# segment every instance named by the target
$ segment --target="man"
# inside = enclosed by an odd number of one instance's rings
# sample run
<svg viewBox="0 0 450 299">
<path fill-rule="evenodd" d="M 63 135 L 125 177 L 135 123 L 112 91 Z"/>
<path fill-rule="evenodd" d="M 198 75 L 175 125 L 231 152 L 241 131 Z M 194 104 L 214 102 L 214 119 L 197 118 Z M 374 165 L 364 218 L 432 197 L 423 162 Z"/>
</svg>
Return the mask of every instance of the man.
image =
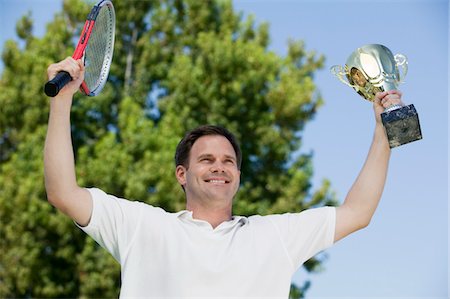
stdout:
<svg viewBox="0 0 450 299">
<path fill-rule="evenodd" d="M 48 78 L 53 78 L 58 71 L 64 70 L 70 73 L 73 79 L 56 97 L 51 99 L 48 131 L 45 147 L 45 183 L 49 202 L 71 218 L 87 233 L 112 254 L 121 265 L 122 275 L 121 297 L 288 297 L 292 275 L 307 259 L 351 233 L 368 225 L 380 199 L 385 182 L 390 150 L 380 116 L 385 107 L 401 103 L 401 93 L 397 91 L 378 93 L 374 105 L 376 124 L 373 141 L 365 164 L 342 205 L 338 207 L 324 207 L 301 212 L 278 215 L 242 217 L 232 215 L 232 203 L 239 186 L 241 157 L 240 150 L 232 134 L 222 128 L 214 126 L 203 126 L 188 133 L 178 145 L 176 153 L 176 177 L 186 194 L 186 210 L 175 213 L 168 213 L 161 209 L 143 203 L 121 199 L 94 188 L 88 190 L 77 185 L 70 131 L 70 112 L 73 95 L 83 80 L 84 70 L 82 62 L 69 58 L 48 67 Z"/>
</svg>

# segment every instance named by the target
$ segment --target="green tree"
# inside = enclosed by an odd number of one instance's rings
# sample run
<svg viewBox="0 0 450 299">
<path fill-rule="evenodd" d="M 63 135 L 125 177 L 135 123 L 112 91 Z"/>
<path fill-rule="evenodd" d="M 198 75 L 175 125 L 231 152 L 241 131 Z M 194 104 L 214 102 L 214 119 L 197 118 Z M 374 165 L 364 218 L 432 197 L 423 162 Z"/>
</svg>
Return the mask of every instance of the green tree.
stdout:
<svg viewBox="0 0 450 299">
<path fill-rule="evenodd" d="M 173 155 L 177 143 L 186 131 L 198 125 L 208 123 L 223 125 L 235 133 L 241 142 L 243 161 L 241 189 L 235 201 L 234 212 L 241 215 L 278 213 L 334 204 L 334 196 L 326 179 L 317 190 L 312 190 L 311 179 L 313 172 L 312 153 L 301 152 L 302 133 L 305 124 L 313 118 L 322 101 L 313 80 L 313 73 L 323 65 L 324 57 L 307 51 L 302 41 L 290 41 L 288 54 L 283 57 L 269 50 L 268 24 L 256 25 L 252 17 L 244 19 L 242 14 L 234 12 L 231 1 L 209 0 L 142 0 L 136 1 L 114 0 L 117 20 L 115 52 L 108 84 L 99 96 L 91 98 L 75 95 L 72 113 L 72 132 L 79 184 L 85 186 L 96 186 L 118 196 L 139 200 L 174 211 L 184 208 L 184 196 L 174 177 Z M 33 23 L 31 14 L 24 16 L 17 24 L 17 33 L 22 42 L 7 41 L 2 56 L 5 67 L 0 78 L 0 164 L 0 293 L 0 297 L 117 297 L 120 284 L 119 267 L 109 254 L 74 226 L 73 222 L 48 204 L 44 188 L 42 155 L 48 116 L 48 100 L 42 91 L 48 65 L 72 54 L 74 37 L 78 36 L 91 5 L 79 0 L 65 0 L 63 9 L 48 26 L 44 38 L 35 38 L 32 33 Z M 322 260 L 313 257 L 304 265 L 309 272 L 319 270 Z M 301 297 L 309 285 L 307 281 L 302 287 L 292 286 L 291 297 Z"/>
</svg>

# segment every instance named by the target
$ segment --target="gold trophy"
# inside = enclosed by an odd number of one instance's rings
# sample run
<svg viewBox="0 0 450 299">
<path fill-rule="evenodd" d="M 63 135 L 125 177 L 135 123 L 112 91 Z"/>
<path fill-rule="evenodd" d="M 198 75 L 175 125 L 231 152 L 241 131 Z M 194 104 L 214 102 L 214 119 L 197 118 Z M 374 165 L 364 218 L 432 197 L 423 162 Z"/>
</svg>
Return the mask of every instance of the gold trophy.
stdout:
<svg viewBox="0 0 450 299">
<path fill-rule="evenodd" d="M 349 86 L 365 99 L 372 102 L 376 93 L 378 92 L 398 89 L 398 84 L 403 83 L 408 69 L 408 64 L 407 59 L 404 55 L 400 54 L 393 55 L 391 51 L 385 46 L 377 44 L 369 44 L 358 48 L 349 56 L 344 66 L 338 65 L 334 65 L 331 69 L 331 73 L 335 75 L 341 82 Z M 421 139 L 422 137 L 418 115 L 414 105 L 411 104 L 406 106 L 396 105 L 387 108 L 381 115 L 382 122 L 386 130 L 390 147 L 392 148 Z"/>
</svg>

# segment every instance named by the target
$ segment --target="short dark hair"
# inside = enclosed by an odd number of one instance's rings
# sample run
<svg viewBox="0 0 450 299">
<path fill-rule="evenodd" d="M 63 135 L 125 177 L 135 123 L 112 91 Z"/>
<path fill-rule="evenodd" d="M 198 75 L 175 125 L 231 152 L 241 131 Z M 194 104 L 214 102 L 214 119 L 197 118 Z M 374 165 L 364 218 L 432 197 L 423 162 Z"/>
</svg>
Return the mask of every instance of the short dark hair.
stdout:
<svg viewBox="0 0 450 299">
<path fill-rule="evenodd" d="M 175 162 L 176 166 L 181 165 L 187 168 L 189 165 L 189 155 L 192 147 L 196 140 L 203 136 L 212 135 L 219 135 L 225 137 L 231 144 L 235 152 L 236 156 L 238 169 L 242 168 L 241 167 L 242 159 L 242 155 L 240 147 L 234 135 L 226 129 L 222 127 L 214 125 L 203 125 L 188 132 L 179 143 L 176 149 L 175 158 Z"/>
</svg>

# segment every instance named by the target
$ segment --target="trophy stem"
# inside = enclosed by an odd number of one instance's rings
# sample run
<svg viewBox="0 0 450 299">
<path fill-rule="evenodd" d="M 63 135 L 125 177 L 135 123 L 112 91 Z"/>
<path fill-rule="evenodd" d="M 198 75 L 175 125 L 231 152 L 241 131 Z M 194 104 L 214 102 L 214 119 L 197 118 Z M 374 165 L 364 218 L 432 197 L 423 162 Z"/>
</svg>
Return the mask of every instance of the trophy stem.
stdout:
<svg viewBox="0 0 450 299">
<path fill-rule="evenodd" d="M 393 105 L 389 106 L 391 107 L 386 108 L 384 112 L 388 112 L 398 109 L 402 108 L 404 106 L 397 104 Z"/>
</svg>

